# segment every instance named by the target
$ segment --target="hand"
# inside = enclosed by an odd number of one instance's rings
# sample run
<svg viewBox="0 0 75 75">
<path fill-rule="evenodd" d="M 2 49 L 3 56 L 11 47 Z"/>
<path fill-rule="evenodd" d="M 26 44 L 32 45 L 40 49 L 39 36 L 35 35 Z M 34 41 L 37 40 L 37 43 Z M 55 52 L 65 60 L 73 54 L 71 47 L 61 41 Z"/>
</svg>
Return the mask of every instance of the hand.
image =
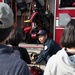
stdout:
<svg viewBox="0 0 75 75">
<path fill-rule="evenodd" d="M 31 64 L 35 64 L 35 62 L 31 62 Z"/>
</svg>

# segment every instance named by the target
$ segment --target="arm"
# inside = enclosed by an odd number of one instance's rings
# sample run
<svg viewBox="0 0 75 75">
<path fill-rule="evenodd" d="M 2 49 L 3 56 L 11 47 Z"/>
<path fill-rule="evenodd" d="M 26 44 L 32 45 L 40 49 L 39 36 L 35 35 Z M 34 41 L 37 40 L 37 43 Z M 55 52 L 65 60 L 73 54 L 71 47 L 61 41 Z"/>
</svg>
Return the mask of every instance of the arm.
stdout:
<svg viewBox="0 0 75 75">
<path fill-rule="evenodd" d="M 46 64 L 47 60 L 47 56 L 49 55 L 50 49 L 47 45 L 47 49 L 44 50 L 43 48 L 43 50 L 40 54 L 38 58 L 35 62 L 37 63 L 35 64 L 42 62 L 40 61 L 44 60 Z"/>
<path fill-rule="evenodd" d="M 41 51 L 39 56 L 37 60 L 36 59 L 35 64 L 40 63 L 43 59 L 42 52 L 44 51 Z"/>
</svg>

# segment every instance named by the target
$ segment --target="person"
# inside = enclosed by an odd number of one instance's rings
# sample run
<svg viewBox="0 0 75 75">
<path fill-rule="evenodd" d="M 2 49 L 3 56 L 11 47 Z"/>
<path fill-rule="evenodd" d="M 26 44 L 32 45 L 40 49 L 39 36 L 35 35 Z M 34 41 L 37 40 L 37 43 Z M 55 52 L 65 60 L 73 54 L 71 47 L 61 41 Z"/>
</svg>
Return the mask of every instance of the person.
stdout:
<svg viewBox="0 0 75 75">
<path fill-rule="evenodd" d="M 15 51 L 13 49 L 6 45 L 6 40 L 10 39 L 8 38 L 11 37 L 14 32 L 13 31 L 14 18 L 13 17 L 14 15 L 11 9 L 8 4 L 1 2 L 0 3 L 0 75 L 30 75 L 30 72 L 28 67 L 26 63 L 24 62 L 26 61 L 24 61 L 20 58 L 12 55 L 12 53 Z"/>
<path fill-rule="evenodd" d="M 39 30 L 39 32 L 37 34 L 38 39 L 40 42 L 41 43 L 42 43 L 44 47 L 40 54 L 38 58 L 35 62 L 31 62 L 34 64 L 37 64 L 41 62 L 42 60 L 46 66 L 46 64 L 49 58 L 50 57 L 54 54 L 61 49 L 59 45 L 54 41 L 50 38 L 48 38 L 47 33 L 45 30 Z"/>
<path fill-rule="evenodd" d="M 75 19 L 70 20 L 72 21 L 68 21 L 70 22 L 66 25 L 61 38 L 60 43 L 62 47 L 63 48 L 54 55 L 50 58 L 46 66 L 44 73 L 44 75 L 75 75 Z"/>
<path fill-rule="evenodd" d="M 19 43 L 21 42 L 21 37 L 22 39 L 21 34 L 18 30 L 16 30 L 13 35 L 9 38 L 9 44 L 11 44 L 12 48 L 16 51 L 16 50 L 19 51 L 20 55 L 21 58 L 28 64 L 32 63 L 31 62 L 29 55 L 26 49 L 27 48 L 19 47 Z M 16 52 L 16 53 L 17 53 L 18 52 Z"/>
</svg>

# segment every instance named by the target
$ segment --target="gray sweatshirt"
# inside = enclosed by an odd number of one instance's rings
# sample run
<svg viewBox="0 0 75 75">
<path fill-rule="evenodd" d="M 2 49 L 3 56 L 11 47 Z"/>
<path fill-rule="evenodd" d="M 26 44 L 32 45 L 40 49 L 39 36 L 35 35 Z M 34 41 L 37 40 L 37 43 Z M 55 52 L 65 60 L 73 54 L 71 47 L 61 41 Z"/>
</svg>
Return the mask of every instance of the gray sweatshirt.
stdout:
<svg viewBox="0 0 75 75">
<path fill-rule="evenodd" d="M 59 51 L 54 55 L 50 58 L 46 66 L 44 73 L 44 75 L 75 75 L 75 55 L 71 56 L 71 57 L 67 55 L 66 51 L 64 49 L 63 47 L 63 49 Z"/>
</svg>

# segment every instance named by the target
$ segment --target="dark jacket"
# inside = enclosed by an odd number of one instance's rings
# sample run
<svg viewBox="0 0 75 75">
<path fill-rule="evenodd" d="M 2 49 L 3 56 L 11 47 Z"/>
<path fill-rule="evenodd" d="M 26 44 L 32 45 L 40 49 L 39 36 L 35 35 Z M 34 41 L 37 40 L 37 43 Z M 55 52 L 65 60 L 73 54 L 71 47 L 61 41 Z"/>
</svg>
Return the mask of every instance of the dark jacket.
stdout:
<svg viewBox="0 0 75 75">
<path fill-rule="evenodd" d="M 50 57 L 54 54 L 58 52 L 56 51 L 59 51 L 61 49 L 59 45 L 54 41 L 52 39 L 48 38 L 43 44 L 44 47 L 40 54 L 38 58 L 35 62 L 36 64 L 41 62 L 43 60 L 45 63 L 46 64 L 49 58 Z"/>
<path fill-rule="evenodd" d="M 31 62 L 29 55 L 26 48 L 20 47 L 16 46 L 18 47 L 13 47 L 14 50 L 18 50 L 20 53 L 20 55 L 21 59 L 22 59 L 28 64 L 32 63 Z"/>
<path fill-rule="evenodd" d="M 18 57 L 12 55 L 14 54 L 11 54 L 15 51 L 13 49 L 9 47 L 4 45 L 0 45 L 0 75 L 29 75 L 29 70 L 27 64 L 22 60 Z"/>
</svg>

